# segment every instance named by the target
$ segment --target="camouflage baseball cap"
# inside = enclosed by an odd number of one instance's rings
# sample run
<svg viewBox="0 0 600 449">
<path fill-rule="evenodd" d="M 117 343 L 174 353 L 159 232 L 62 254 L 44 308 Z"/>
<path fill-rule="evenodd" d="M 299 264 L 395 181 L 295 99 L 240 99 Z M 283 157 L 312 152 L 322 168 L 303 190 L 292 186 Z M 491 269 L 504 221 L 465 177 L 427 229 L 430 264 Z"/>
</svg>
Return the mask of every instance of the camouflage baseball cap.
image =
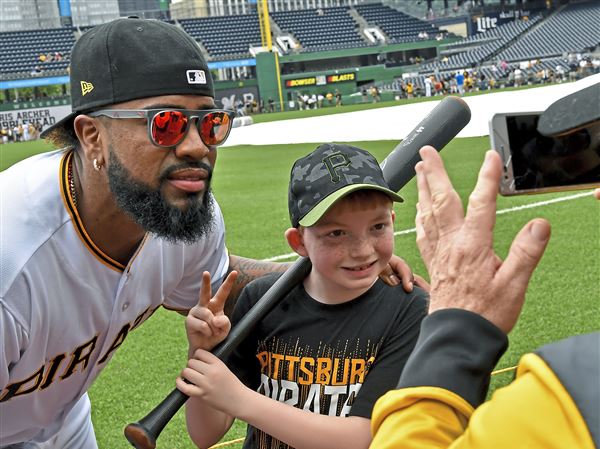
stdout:
<svg viewBox="0 0 600 449">
<path fill-rule="evenodd" d="M 288 201 L 290 217 L 292 226 L 313 226 L 327 211 L 335 202 L 353 191 L 364 189 L 371 189 L 380 191 L 388 195 L 393 201 L 403 202 L 402 198 L 390 189 L 383 176 L 382 170 L 376 159 L 368 151 L 355 147 L 342 144 L 322 144 L 311 153 L 295 162 L 291 171 Z"/>
</svg>

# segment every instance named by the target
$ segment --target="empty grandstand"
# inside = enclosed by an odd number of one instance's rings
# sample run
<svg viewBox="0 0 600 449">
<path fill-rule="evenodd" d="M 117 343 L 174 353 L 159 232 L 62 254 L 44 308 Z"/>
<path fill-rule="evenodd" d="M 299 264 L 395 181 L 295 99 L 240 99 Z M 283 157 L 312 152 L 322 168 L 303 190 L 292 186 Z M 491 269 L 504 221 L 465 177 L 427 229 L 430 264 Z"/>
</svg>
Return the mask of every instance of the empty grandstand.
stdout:
<svg viewBox="0 0 600 449">
<path fill-rule="evenodd" d="M 270 16 L 282 31 L 291 34 L 297 39 L 301 46 L 300 51 L 321 51 L 345 48 L 355 48 L 364 46 L 369 44 L 358 34 L 358 25 L 351 16 L 349 7 L 332 7 L 330 8 L 316 8 L 296 11 L 274 12 Z"/>
<path fill-rule="evenodd" d="M 356 9 L 360 15 L 364 17 L 366 21 L 381 28 L 389 38 L 389 43 L 396 43 L 411 42 L 430 37 L 433 38 L 441 32 L 437 27 L 424 21 L 382 4 L 366 4 L 364 5 L 356 5 Z M 423 33 L 427 33 L 426 37 Z"/>
<path fill-rule="evenodd" d="M 258 18 L 258 14 L 245 14 L 233 16 L 220 16 L 192 19 L 183 19 L 179 21 L 180 25 L 205 48 L 209 55 L 209 59 L 220 58 L 250 57 L 249 48 L 255 46 L 261 46 L 261 38 Z M 216 34 L 215 30 L 220 30 Z"/>
<path fill-rule="evenodd" d="M 283 97 L 291 103 L 299 93 L 322 94 L 337 90 L 346 96 L 373 85 L 395 89 L 410 81 L 417 95 L 425 86 L 425 79 L 431 77 L 442 84 L 452 79 L 457 71 L 477 72 L 477 86 L 485 87 L 511 83 L 515 70 L 523 70 L 519 81 L 531 82 L 533 72 L 536 77 L 573 72 L 573 68 L 600 46 L 600 2 L 590 0 L 508 1 L 464 2 L 436 0 L 410 3 L 402 0 L 267 0 L 271 7 L 269 22 L 274 50 L 280 55 L 277 66 L 282 82 Z M 259 12 L 259 2 L 246 0 L 210 0 L 206 16 L 162 19 L 182 28 L 194 37 L 206 55 L 217 82 L 216 87 L 231 96 L 239 94 L 241 85 L 254 96 L 273 95 L 260 78 L 260 52 L 265 50 L 265 36 Z M 31 86 L 65 82 L 69 61 L 69 52 L 78 37 L 91 27 L 66 25 L 58 28 L 0 32 L 0 53 L 4 99 L 12 98 L 8 87 Z M 439 6 L 446 2 L 443 10 L 432 11 L 430 5 Z M 160 16 L 169 17 L 168 11 L 160 10 Z M 578 55 L 575 61 L 568 54 Z"/>
<path fill-rule="evenodd" d="M 498 58 L 511 61 L 558 56 L 565 52 L 570 52 L 597 47 L 600 43 L 600 2 L 594 2 L 569 5 L 549 16 L 544 22 L 499 53 Z"/>
<path fill-rule="evenodd" d="M 52 29 L 25 31 L 20 31 L 0 33 L 0 71 L 4 76 L 11 73 L 20 74 L 24 76 L 35 76 L 53 74 L 64 74 L 69 63 L 68 56 L 75 41 L 73 28 L 57 28 Z"/>
</svg>

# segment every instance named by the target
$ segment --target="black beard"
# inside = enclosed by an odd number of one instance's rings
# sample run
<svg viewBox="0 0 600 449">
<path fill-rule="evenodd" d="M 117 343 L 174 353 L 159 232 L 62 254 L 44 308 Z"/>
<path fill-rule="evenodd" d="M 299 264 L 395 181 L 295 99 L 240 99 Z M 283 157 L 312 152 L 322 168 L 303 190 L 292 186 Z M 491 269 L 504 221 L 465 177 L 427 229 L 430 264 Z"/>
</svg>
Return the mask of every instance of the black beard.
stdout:
<svg viewBox="0 0 600 449">
<path fill-rule="evenodd" d="M 163 197 L 159 188 L 154 189 L 141 182 L 134 180 L 131 174 L 114 153 L 113 148 L 109 146 L 109 163 L 107 169 L 109 185 L 118 205 L 131 219 L 145 230 L 154 234 L 172 243 L 182 242 L 188 244 L 195 243 L 212 230 L 214 210 L 211 198 L 210 179 L 212 175 L 212 168 L 201 162 L 191 162 L 172 167 L 159 178 L 162 186 L 171 171 L 185 167 L 203 168 L 208 171 L 207 187 L 201 200 L 198 194 L 192 194 L 188 195 L 187 207 L 183 210 L 168 203 Z"/>
</svg>

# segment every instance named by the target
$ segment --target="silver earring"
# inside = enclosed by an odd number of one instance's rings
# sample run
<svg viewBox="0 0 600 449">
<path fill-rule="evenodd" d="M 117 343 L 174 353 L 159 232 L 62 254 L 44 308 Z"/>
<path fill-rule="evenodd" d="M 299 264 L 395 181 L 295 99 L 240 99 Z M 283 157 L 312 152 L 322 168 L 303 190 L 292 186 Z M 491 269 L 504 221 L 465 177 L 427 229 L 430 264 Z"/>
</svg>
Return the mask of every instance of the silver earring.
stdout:
<svg viewBox="0 0 600 449">
<path fill-rule="evenodd" d="M 102 164 L 99 164 L 97 159 L 94 159 L 93 162 L 93 166 L 96 171 L 100 171 L 103 166 Z"/>
</svg>

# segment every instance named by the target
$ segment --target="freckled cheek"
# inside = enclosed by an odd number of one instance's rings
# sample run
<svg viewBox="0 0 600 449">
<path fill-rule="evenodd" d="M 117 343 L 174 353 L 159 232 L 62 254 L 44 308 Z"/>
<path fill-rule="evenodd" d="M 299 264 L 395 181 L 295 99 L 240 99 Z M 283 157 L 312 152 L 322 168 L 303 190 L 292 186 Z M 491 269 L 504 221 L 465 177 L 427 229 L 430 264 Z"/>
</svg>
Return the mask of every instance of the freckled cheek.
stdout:
<svg viewBox="0 0 600 449">
<path fill-rule="evenodd" d="M 313 265 L 316 265 L 321 271 L 325 271 L 333 269 L 343 262 L 345 260 L 346 252 L 342 248 L 338 247 L 329 246 L 325 246 L 319 249 L 321 250 L 311 255 L 311 260 L 313 261 Z"/>
<path fill-rule="evenodd" d="M 394 251 L 394 238 L 393 234 L 391 234 L 382 238 L 378 239 L 375 247 L 377 251 L 381 258 L 390 258 Z"/>
</svg>

